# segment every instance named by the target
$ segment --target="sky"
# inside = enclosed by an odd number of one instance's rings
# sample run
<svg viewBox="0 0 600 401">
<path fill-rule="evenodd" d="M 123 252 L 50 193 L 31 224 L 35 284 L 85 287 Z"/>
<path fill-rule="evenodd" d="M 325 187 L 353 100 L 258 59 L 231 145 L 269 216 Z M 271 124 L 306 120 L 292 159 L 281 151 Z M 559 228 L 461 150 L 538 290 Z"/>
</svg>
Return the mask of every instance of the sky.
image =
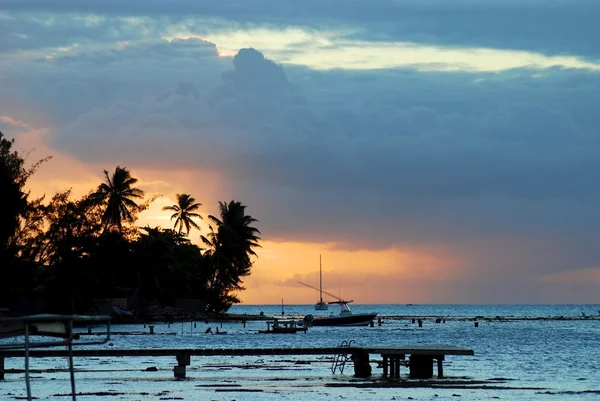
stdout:
<svg viewBox="0 0 600 401">
<path fill-rule="evenodd" d="M 590 0 L 252 0 L 0 0 L 0 131 L 16 140 L 16 148 L 31 162 L 48 155 L 54 156 L 29 182 L 34 196 L 72 189 L 80 197 L 103 181 L 102 170 L 126 166 L 148 195 L 161 194 L 137 224 L 170 228 L 173 223 L 161 207 L 175 203 L 175 193 L 189 193 L 202 203 L 202 215 L 216 214 L 218 201 L 241 200 L 262 234 L 262 246 L 240 297 L 245 304 L 313 303 L 319 294 L 297 282 L 318 286 L 321 254 L 324 290 L 359 303 L 600 303 L 599 213 L 600 197 L 600 45 L 599 2 Z M 189 234 L 198 243 L 199 231 Z"/>
</svg>

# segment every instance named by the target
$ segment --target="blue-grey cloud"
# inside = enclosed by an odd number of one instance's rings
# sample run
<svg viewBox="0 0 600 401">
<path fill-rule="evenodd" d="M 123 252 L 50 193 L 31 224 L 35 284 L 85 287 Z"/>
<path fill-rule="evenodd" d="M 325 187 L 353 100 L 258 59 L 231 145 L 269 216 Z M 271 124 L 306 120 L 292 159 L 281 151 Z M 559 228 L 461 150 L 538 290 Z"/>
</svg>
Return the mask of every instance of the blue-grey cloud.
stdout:
<svg viewBox="0 0 600 401">
<path fill-rule="evenodd" d="M 52 146 L 88 162 L 166 169 L 217 169 L 230 183 L 222 192 L 224 199 L 237 198 L 248 204 L 268 239 L 338 242 L 338 246 L 353 249 L 397 246 L 444 247 L 469 255 L 474 282 L 503 274 L 535 279 L 536 275 L 569 271 L 597 266 L 600 256 L 594 243 L 595 227 L 599 225 L 600 172 L 600 116 L 595 109 L 600 100 L 600 73 L 592 71 L 551 68 L 541 71 L 522 68 L 497 73 L 427 72 L 408 69 L 349 71 L 316 71 L 306 67 L 278 64 L 257 50 L 245 49 L 234 58 L 219 57 L 217 46 L 197 38 L 168 40 L 159 39 L 168 30 L 155 15 L 165 3 L 146 2 L 148 19 L 139 19 L 139 30 L 121 31 L 130 25 L 123 18 L 129 11 L 116 3 L 106 2 L 105 16 L 113 9 L 115 17 L 91 21 L 89 28 L 67 28 L 76 18 L 57 11 L 100 13 L 99 2 L 56 2 L 55 14 L 69 21 L 65 32 L 31 18 L 31 25 L 17 26 L 25 11 L 0 28 L 14 35 L 0 43 L 0 114 L 26 120 L 41 109 L 51 117 L 48 129 Z M 321 4 L 311 9 L 300 9 L 284 20 L 283 5 L 256 9 L 249 16 L 271 15 L 270 23 L 292 25 L 313 13 L 328 17 Z M 428 43 L 443 40 L 438 26 L 418 25 Z M 581 42 L 568 48 L 590 56 L 593 41 L 574 32 Z M 370 37 L 378 35 L 370 23 L 386 16 L 366 13 L 361 23 Z M 216 2 L 208 14 L 235 19 L 237 11 L 224 12 Z M 352 24 L 352 1 L 339 17 L 340 26 Z M 522 6 L 507 2 L 505 7 L 545 7 L 542 3 L 528 2 Z M 381 7 L 415 7 L 406 2 L 382 3 Z M 23 1 L 19 7 L 39 11 L 39 3 Z M 169 18 L 175 19 L 185 2 L 175 3 Z M 46 54 L 41 48 L 80 44 Z M 524 47 L 542 49 L 546 46 L 539 38 Z M 385 30 L 397 40 L 402 37 L 390 24 Z M 593 3 L 573 2 L 574 9 L 593 7 Z M 548 8 L 559 17 L 556 3 Z M 202 183 L 189 192 L 201 193 Z M 465 33 L 460 45 L 470 44 Z M 6 10 L 16 5 L 2 2 Z M 457 10 L 470 3 L 458 2 Z M 549 31 L 550 22 L 539 29 Z M 492 11 L 499 3 L 489 2 Z"/>
<path fill-rule="evenodd" d="M 356 37 L 377 40 L 398 40 L 429 44 L 526 50 L 555 55 L 560 54 L 579 55 L 599 59 L 600 51 L 592 39 L 600 36 L 600 29 L 595 17 L 600 14 L 600 3 L 592 0 L 549 1 L 533 0 L 489 0 L 483 1 L 461 0 L 449 2 L 444 0 L 416 1 L 410 0 L 383 0 L 375 2 L 366 2 L 362 0 L 336 0 L 332 1 L 310 0 L 295 2 L 272 0 L 217 2 L 210 0 L 181 0 L 166 2 L 159 0 L 130 1 L 110 0 L 5 0 L 0 3 L 0 9 L 9 12 L 35 12 L 91 14 L 106 16 L 146 16 L 179 22 L 187 18 L 219 18 L 247 25 L 266 24 L 283 26 L 296 25 L 325 28 L 338 27 L 358 29 Z M 120 24 L 124 30 L 131 31 L 125 24 Z"/>
<path fill-rule="evenodd" d="M 36 84 L 30 92 L 39 91 L 39 99 L 56 98 L 57 92 L 69 93 L 81 107 L 86 104 L 87 112 L 80 112 L 67 100 L 59 102 L 74 112 L 70 122 L 55 133 L 56 145 L 89 160 L 119 162 L 124 158 L 136 163 L 159 164 L 166 167 L 215 168 L 247 187 L 243 190 L 264 207 L 264 212 L 283 213 L 265 222 L 273 232 L 310 236 L 310 227 L 328 219 L 341 229 L 335 235 L 353 234 L 344 220 L 355 215 L 353 224 L 368 233 L 371 243 L 385 246 L 398 241 L 440 241 L 479 236 L 486 232 L 504 236 L 517 228 L 528 235 L 551 233 L 589 234 L 582 223 L 595 220 L 593 210 L 600 191 L 596 174 L 600 167 L 597 155 L 599 118 L 590 106 L 598 101 L 598 74 L 557 70 L 542 78 L 534 78 L 528 70 L 503 74 L 480 74 L 477 82 L 467 73 L 361 72 L 320 72 L 291 68 L 289 74 L 255 51 L 245 51 L 213 81 L 192 72 L 154 79 L 165 72 L 137 70 L 151 86 L 128 82 L 133 73 L 112 80 L 121 90 L 105 92 L 103 101 L 89 96 L 92 80 L 77 83 L 66 79 L 42 89 Z M 147 53 L 140 48 L 135 63 L 143 66 L 149 60 L 162 58 L 159 48 L 150 45 Z M 223 68 L 218 57 L 209 57 L 202 60 L 202 70 Z M 301 222 L 286 221 L 285 212 L 291 209 L 304 216 Z M 170 61 L 177 68 L 183 66 L 176 57 Z M 391 221 L 397 221 L 397 227 L 384 227 Z M 252 194 L 252 187 L 265 189 Z"/>
</svg>

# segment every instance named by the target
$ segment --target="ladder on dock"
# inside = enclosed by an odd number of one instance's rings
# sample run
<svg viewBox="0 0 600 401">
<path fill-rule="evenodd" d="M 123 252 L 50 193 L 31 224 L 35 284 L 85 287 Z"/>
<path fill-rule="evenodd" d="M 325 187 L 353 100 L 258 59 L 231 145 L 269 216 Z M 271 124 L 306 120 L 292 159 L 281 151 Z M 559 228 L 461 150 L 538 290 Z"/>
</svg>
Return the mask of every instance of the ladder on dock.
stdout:
<svg viewBox="0 0 600 401">
<path fill-rule="evenodd" d="M 334 356 L 331 368 L 332 373 L 335 374 L 338 369 L 340 374 L 343 374 L 346 362 L 352 359 L 352 354 L 345 352 L 340 352 Z M 341 349 L 350 348 L 354 340 L 348 341 L 344 340 L 339 347 Z"/>
</svg>

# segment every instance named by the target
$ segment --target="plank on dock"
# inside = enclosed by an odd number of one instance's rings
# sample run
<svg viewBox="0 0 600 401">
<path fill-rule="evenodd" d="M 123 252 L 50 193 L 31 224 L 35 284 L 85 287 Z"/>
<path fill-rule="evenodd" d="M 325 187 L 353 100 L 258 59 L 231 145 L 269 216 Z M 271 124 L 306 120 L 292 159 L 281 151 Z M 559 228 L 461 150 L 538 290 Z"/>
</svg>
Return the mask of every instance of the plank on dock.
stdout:
<svg viewBox="0 0 600 401">
<path fill-rule="evenodd" d="M 337 355 L 342 354 L 353 355 L 355 366 L 355 373 L 369 371 L 368 367 L 370 354 L 380 354 L 384 360 L 384 376 L 387 372 L 388 360 L 390 369 L 390 376 L 399 378 L 399 368 L 406 355 L 410 355 L 409 364 L 411 371 L 411 377 L 427 378 L 432 377 L 433 367 L 433 360 L 437 360 L 439 377 L 443 376 L 443 363 L 446 355 L 474 355 L 474 350 L 455 346 L 441 345 L 422 345 L 420 346 L 372 346 L 366 347 L 354 346 L 340 347 L 288 348 L 210 348 L 118 349 L 71 349 L 72 357 L 165 356 L 176 356 L 178 364 L 174 367 L 175 376 L 179 378 L 185 377 L 185 367 L 190 364 L 190 356 L 264 356 L 287 355 Z M 33 349 L 29 351 L 29 357 L 59 357 L 68 355 L 68 351 L 60 349 Z M 25 350 L 0 350 L 0 363 L 6 358 L 25 356 Z M 360 363 L 357 364 L 356 356 L 360 356 Z"/>
</svg>

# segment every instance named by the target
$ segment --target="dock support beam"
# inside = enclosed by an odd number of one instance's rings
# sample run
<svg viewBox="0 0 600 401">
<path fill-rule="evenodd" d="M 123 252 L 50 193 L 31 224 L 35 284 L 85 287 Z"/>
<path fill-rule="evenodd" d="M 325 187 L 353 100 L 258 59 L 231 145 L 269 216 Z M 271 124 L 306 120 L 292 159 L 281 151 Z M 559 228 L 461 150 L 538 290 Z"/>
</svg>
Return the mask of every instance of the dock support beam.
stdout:
<svg viewBox="0 0 600 401">
<path fill-rule="evenodd" d="M 352 356 L 354 364 L 354 371 L 356 377 L 366 378 L 371 376 L 372 369 L 369 363 L 369 352 L 360 350 L 360 351 L 354 352 Z"/>
<path fill-rule="evenodd" d="M 442 378 L 444 377 L 443 368 L 443 361 L 445 360 L 445 356 L 443 355 L 435 357 L 435 358 L 437 361 L 438 374 L 438 378 Z"/>
<path fill-rule="evenodd" d="M 190 365 L 191 358 L 189 353 L 179 353 L 179 351 L 176 355 L 176 360 L 177 358 L 178 365 L 174 367 L 173 372 L 174 370 L 174 377 L 178 379 L 185 379 L 186 377 L 186 366 Z"/>
<path fill-rule="evenodd" d="M 383 372 L 383 377 L 387 377 L 388 375 L 388 357 L 384 355 L 383 358 L 382 364 Z"/>
<path fill-rule="evenodd" d="M 0 380 L 4 380 L 5 372 L 5 360 L 4 356 L 0 356 Z"/>
<path fill-rule="evenodd" d="M 404 355 L 399 355 L 401 356 L 395 356 L 393 357 L 394 361 L 394 367 L 393 378 L 397 379 L 400 378 L 400 368 L 401 364 L 405 357 Z"/>
<path fill-rule="evenodd" d="M 382 355 L 383 360 L 382 364 L 383 372 L 383 377 L 388 377 L 388 368 L 389 370 L 389 377 L 393 379 L 400 377 L 400 366 L 402 365 L 406 355 L 390 354 L 392 355 Z"/>
<path fill-rule="evenodd" d="M 410 378 L 428 379 L 433 377 L 433 356 L 427 355 L 418 355 L 412 354 L 409 359 L 410 363 Z"/>
</svg>

